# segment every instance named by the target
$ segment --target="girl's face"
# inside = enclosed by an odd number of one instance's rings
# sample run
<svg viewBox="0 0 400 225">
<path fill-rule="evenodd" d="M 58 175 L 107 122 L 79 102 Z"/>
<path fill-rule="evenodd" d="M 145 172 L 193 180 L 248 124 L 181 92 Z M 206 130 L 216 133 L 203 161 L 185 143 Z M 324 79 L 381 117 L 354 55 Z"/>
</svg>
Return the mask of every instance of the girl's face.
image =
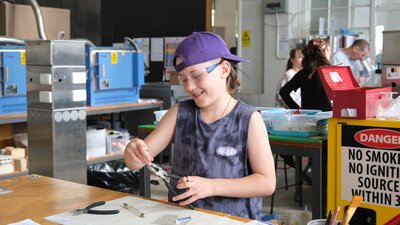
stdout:
<svg viewBox="0 0 400 225">
<path fill-rule="evenodd" d="M 229 74 L 230 70 L 228 72 L 229 67 L 229 63 L 225 61 L 221 62 L 221 60 L 217 59 L 187 67 L 183 70 L 178 73 L 178 78 L 184 89 L 187 93 L 195 102 L 199 107 L 205 107 L 213 103 L 222 93 L 227 92 L 226 83 L 226 79 Z M 176 60 L 177 65 L 182 61 L 179 57 Z"/>
<path fill-rule="evenodd" d="M 293 68 L 301 68 L 302 64 L 301 64 L 304 57 L 302 53 L 301 54 L 301 50 L 297 50 L 295 56 L 295 58 L 291 59 L 293 64 Z"/>
</svg>

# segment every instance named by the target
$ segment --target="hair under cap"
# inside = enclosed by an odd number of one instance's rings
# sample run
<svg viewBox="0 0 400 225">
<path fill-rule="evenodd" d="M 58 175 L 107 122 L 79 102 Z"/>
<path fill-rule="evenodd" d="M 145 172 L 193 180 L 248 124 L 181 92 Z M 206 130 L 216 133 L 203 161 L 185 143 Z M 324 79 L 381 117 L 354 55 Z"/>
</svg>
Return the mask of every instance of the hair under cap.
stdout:
<svg viewBox="0 0 400 225">
<path fill-rule="evenodd" d="M 219 58 L 223 58 L 235 62 L 249 62 L 249 60 L 235 55 L 230 52 L 224 40 L 218 35 L 214 33 L 208 32 L 193 32 L 190 36 L 186 37 L 178 46 L 175 52 L 175 56 L 173 62 L 176 71 L 179 72 L 187 67 Z M 176 58 L 180 56 L 183 60 L 180 64 L 176 65 Z"/>
</svg>

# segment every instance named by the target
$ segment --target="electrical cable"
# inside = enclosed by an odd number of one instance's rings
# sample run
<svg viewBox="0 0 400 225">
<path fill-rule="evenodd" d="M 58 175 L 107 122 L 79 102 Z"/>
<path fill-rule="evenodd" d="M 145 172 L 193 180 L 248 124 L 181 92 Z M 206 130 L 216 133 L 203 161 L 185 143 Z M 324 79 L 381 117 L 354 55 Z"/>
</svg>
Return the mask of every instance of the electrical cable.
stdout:
<svg viewBox="0 0 400 225">
<path fill-rule="evenodd" d="M 124 45 L 128 47 L 128 49 L 132 49 L 137 51 L 141 51 L 140 50 L 138 46 L 135 42 L 135 41 L 128 37 L 124 37 Z"/>
<path fill-rule="evenodd" d="M 301 13 L 297 12 L 293 14 L 291 13 L 288 14 L 292 16 L 292 18 L 288 23 L 284 24 L 278 24 L 280 25 L 276 24 L 270 24 L 266 22 L 263 23 L 269 26 L 273 27 L 282 26 L 280 27 L 286 26 L 292 23 L 298 14 L 299 14 Z M 277 12 L 274 14 L 278 14 Z"/>
<path fill-rule="evenodd" d="M 134 40 L 128 37 L 124 37 L 124 44 L 128 49 L 132 49 L 138 51 L 140 51 L 140 49 Z M 146 76 L 150 73 L 150 69 L 149 65 L 147 65 L 145 61 L 144 59 L 144 64 L 145 76 Z"/>
</svg>

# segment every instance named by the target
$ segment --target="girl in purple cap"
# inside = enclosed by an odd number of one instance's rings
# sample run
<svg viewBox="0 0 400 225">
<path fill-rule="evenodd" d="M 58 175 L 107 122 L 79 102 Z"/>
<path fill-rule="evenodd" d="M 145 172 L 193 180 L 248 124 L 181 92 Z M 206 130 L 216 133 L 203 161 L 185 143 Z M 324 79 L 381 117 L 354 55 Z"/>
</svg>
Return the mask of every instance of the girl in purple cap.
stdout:
<svg viewBox="0 0 400 225">
<path fill-rule="evenodd" d="M 170 142 L 174 142 L 172 165 L 172 173 L 183 177 L 178 180 L 171 179 L 171 185 L 176 188 L 178 195 L 174 196 L 169 193 L 170 201 L 179 202 L 180 206 L 191 204 L 197 207 L 223 212 L 233 215 L 255 219 L 260 219 L 262 207 L 262 196 L 268 196 L 274 192 L 276 181 L 273 160 L 266 128 L 261 116 L 257 109 L 233 98 L 232 94 L 236 93 L 239 83 L 233 64 L 247 60 L 230 53 L 224 41 L 218 35 L 208 32 L 194 32 L 180 43 L 175 51 L 174 65 L 180 81 L 191 100 L 183 101 L 171 107 L 162 119 L 156 129 L 143 140 L 135 139 L 128 144 L 125 151 L 125 162 L 130 169 L 139 169 L 146 165 L 151 165 L 153 158 L 161 152 Z"/>
</svg>

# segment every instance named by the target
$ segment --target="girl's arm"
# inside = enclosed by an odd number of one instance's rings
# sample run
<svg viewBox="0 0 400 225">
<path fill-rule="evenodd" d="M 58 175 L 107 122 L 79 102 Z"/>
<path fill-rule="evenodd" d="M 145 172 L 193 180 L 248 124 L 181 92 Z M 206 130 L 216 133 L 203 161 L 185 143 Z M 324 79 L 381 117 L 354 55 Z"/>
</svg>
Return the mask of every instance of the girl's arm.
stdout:
<svg viewBox="0 0 400 225">
<path fill-rule="evenodd" d="M 282 99 L 285 103 L 290 109 L 299 109 L 300 107 L 292 98 L 290 94 L 291 94 L 292 91 L 296 91 L 299 87 L 299 83 L 298 79 L 300 78 L 300 73 L 298 73 L 289 81 L 280 89 L 279 93 Z"/>
<path fill-rule="evenodd" d="M 154 157 L 158 155 L 161 151 L 165 149 L 172 140 L 174 133 L 175 128 L 178 109 L 178 103 L 171 108 L 167 112 L 162 118 L 159 125 L 143 140 L 137 138 L 133 140 L 126 146 L 124 155 L 124 159 L 127 167 L 133 170 L 141 169 L 145 164 L 150 165 Z"/>
</svg>

